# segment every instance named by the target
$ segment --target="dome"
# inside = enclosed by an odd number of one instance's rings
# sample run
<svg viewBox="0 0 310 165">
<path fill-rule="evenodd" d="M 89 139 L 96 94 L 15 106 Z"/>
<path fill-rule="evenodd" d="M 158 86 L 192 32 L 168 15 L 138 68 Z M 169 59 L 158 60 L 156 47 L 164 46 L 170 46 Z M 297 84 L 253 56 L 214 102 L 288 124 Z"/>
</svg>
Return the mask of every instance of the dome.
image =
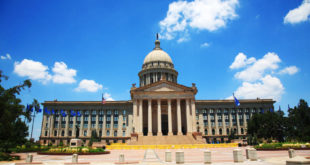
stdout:
<svg viewBox="0 0 310 165">
<path fill-rule="evenodd" d="M 158 40 L 155 41 L 155 46 L 154 50 L 153 50 L 145 57 L 144 62 L 143 64 L 147 64 L 147 63 L 160 61 L 163 62 L 168 62 L 172 64 L 173 64 L 171 57 L 164 51 L 160 48 L 160 41 Z"/>
</svg>

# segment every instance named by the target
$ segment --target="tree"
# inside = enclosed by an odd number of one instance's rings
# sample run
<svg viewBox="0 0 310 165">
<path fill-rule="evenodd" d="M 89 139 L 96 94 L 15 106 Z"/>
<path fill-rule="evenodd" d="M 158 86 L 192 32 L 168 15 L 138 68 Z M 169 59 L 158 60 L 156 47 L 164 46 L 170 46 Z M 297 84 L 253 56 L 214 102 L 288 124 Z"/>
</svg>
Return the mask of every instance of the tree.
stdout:
<svg viewBox="0 0 310 165">
<path fill-rule="evenodd" d="M 291 140 L 304 141 L 310 141 L 310 109 L 306 101 L 302 99 L 300 99 L 298 106 L 293 108 L 289 108 L 288 113 L 289 111 L 288 120 L 288 131 L 289 139 Z"/>
<path fill-rule="evenodd" d="M 277 111 L 279 112 L 271 112 L 267 112 L 262 114 L 254 114 L 248 123 L 248 135 L 253 137 L 257 135 L 257 138 L 271 139 L 275 139 L 281 142 L 285 140 L 284 139 L 286 131 L 286 127 L 285 119 L 282 112 Z"/>
<path fill-rule="evenodd" d="M 2 79 L 8 80 L 8 77 L 4 75 L 0 69 L 0 126 L 0 152 L 8 152 L 9 147 L 15 147 L 16 145 L 20 145 L 26 142 L 26 138 L 28 135 L 28 128 L 25 122 L 26 121 L 22 121 L 21 117 L 25 117 L 29 121 L 31 121 L 30 112 L 28 111 L 23 111 L 24 107 L 21 103 L 21 99 L 17 98 L 21 91 L 26 88 L 30 88 L 32 84 L 31 84 L 30 80 L 25 80 L 22 84 L 6 89 L 1 85 Z"/>
</svg>

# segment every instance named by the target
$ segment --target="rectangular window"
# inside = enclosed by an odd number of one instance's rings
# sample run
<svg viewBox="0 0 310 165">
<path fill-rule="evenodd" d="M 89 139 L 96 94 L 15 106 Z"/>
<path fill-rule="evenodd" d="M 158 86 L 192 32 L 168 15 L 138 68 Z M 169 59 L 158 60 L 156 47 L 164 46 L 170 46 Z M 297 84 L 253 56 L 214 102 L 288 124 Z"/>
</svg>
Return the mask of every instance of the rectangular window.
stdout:
<svg viewBox="0 0 310 165">
<path fill-rule="evenodd" d="M 123 128 L 126 128 L 126 123 L 123 123 Z"/>
<path fill-rule="evenodd" d="M 215 117 L 212 115 L 210 117 L 211 120 L 214 120 Z"/>
<path fill-rule="evenodd" d="M 114 122 L 117 122 L 118 121 L 118 117 L 115 116 L 114 118 Z"/>
<path fill-rule="evenodd" d="M 99 115 L 103 115 L 104 113 L 103 109 L 102 111 L 101 109 L 99 112 Z"/>
<path fill-rule="evenodd" d="M 218 116 L 218 120 L 222 120 L 222 116 L 220 116 L 222 115 Z"/>
<path fill-rule="evenodd" d="M 81 121 L 81 117 L 77 117 L 77 119 L 76 117 L 77 121 Z"/>
<path fill-rule="evenodd" d="M 123 137 L 127 136 L 126 135 L 126 132 L 124 130 L 123 132 Z"/>
<path fill-rule="evenodd" d="M 126 110 L 123 110 L 123 115 L 126 115 Z"/>
<path fill-rule="evenodd" d="M 55 119 L 55 121 L 59 121 L 59 116 L 56 116 Z"/>
<path fill-rule="evenodd" d="M 222 122 L 218 122 L 218 126 L 222 126 Z"/>
<path fill-rule="evenodd" d="M 123 116 L 123 120 L 125 123 L 127 119 L 126 116 Z"/>
<path fill-rule="evenodd" d="M 110 128 L 110 124 L 108 122 L 106 125 L 106 128 Z"/>
<path fill-rule="evenodd" d="M 205 120 L 207 120 L 208 119 L 206 115 L 204 115 L 203 118 Z"/>
<path fill-rule="evenodd" d="M 94 123 L 92 123 L 91 126 L 91 128 L 95 128 L 96 124 Z"/>
<path fill-rule="evenodd" d="M 107 121 L 111 121 L 111 117 L 109 116 L 107 116 Z"/>
<path fill-rule="evenodd" d="M 204 126 L 208 126 L 208 122 L 206 121 L 204 121 Z"/>
<path fill-rule="evenodd" d="M 206 114 L 207 113 L 206 109 L 203 109 L 202 113 L 203 111 L 203 114 Z"/>
<path fill-rule="evenodd" d="M 250 115 L 247 114 L 246 117 L 247 120 L 250 119 Z"/>
<path fill-rule="evenodd" d="M 103 117 L 101 116 L 99 116 L 99 121 L 103 121 Z"/>
<path fill-rule="evenodd" d="M 211 126 L 214 127 L 215 126 L 215 122 L 211 122 Z"/>
<path fill-rule="evenodd" d="M 226 126 L 229 126 L 229 122 L 225 122 Z"/>
<path fill-rule="evenodd" d="M 84 123 L 83 128 L 88 128 L 88 124 L 86 123 Z"/>
<path fill-rule="evenodd" d="M 110 131 L 108 129 L 106 134 L 108 135 L 106 136 L 110 136 Z"/>
<path fill-rule="evenodd" d="M 92 116 L 91 119 L 91 121 L 96 121 L 96 117 L 94 116 Z"/>
<path fill-rule="evenodd" d="M 111 115 L 111 110 L 108 110 L 107 113 L 107 115 Z"/>
<path fill-rule="evenodd" d="M 243 115 L 239 115 L 239 119 L 243 119 Z"/>
<path fill-rule="evenodd" d="M 62 117 L 62 120 L 63 122 L 66 121 L 66 117 Z"/>
<path fill-rule="evenodd" d="M 118 110 L 115 110 L 114 113 L 114 115 L 118 115 Z"/>
<path fill-rule="evenodd" d="M 73 128 L 73 124 L 70 123 L 69 126 L 69 128 Z"/>
<path fill-rule="evenodd" d="M 61 128 L 65 128 L 65 124 L 61 124 Z"/>
<path fill-rule="evenodd" d="M 85 111 L 84 114 L 85 115 L 89 115 L 89 111 Z"/>
<path fill-rule="evenodd" d="M 70 116 L 69 119 L 69 121 L 73 121 L 73 117 Z"/>
<path fill-rule="evenodd" d="M 58 128 L 58 122 L 56 123 L 55 121 L 54 126 L 54 128 Z"/>
<path fill-rule="evenodd" d="M 99 123 L 99 127 L 101 130 L 102 126 L 102 123 Z"/>
<path fill-rule="evenodd" d="M 118 124 L 114 124 L 113 126 L 114 128 L 118 128 Z"/>
<path fill-rule="evenodd" d="M 197 114 L 196 116 L 196 120 L 198 121 L 199 120 L 199 116 Z"/>
<path fill-rule="evenodd" d="M 238 112 L 241 113 L 242 113 L 242 109 L 238 109 Z"/>
<path fill-rule="evenodd" d="M 214 113 L 214 110 L 212 109 L 210 109 L 210 113 Z"/>
<path fill-rule="evenodd" d="M 226 109 L 224 109 L 224 113 L 227 114 L 228 112 L 228 110 Z"/>
<path fill-rule="evenodd" d="M 229 116 L 227 115 L 225 115 L 225 120 L 228 120 L 229 118 Z"/>
<path fill-rule="evenodd" d="M 87 130 L 84 130 L 84 134 L 82 135 L 87 136 Z"/>
<path fill-rule="evenodd" d="M 90 113 L 93 115 L 96 115 L 96 110 L 94 110 Z"/>
<path fill-rule="evenodd" d="M 47 122 L 45 127 L 48 128 L 48 124 Z"/>
<path fill-rule="evenodd" d="M 88 116 L 84 116 L 84 121 L 88 122 L 86 121 L 88 121 Z"/>
</svg>

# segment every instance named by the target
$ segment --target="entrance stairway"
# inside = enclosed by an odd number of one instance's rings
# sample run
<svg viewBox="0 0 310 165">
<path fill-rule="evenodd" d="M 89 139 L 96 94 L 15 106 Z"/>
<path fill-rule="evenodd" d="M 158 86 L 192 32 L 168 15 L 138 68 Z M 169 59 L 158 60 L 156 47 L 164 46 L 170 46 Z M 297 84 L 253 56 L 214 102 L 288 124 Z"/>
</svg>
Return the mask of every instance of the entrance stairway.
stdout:
<svg viewBox="0 0 310 165">
<path fill-rule="evenodd" d="M 130 145 L 159 145 L 176 144 L 206 144 L 202 141 L 199 141 L 194 139 L 192 135 L 174 135 L 172 136 L 139 136 L 137 141 L 132 141 L 127 144 Z"/>
</svg>

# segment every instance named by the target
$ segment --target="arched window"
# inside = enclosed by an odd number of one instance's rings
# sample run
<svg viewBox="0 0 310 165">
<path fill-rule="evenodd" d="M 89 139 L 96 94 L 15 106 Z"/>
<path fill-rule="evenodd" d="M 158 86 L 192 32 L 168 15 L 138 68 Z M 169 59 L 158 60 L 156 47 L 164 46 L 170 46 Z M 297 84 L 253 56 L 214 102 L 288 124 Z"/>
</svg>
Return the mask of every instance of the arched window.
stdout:
<svg viewBox="0 0 310 165">
<path fill-rule="evenodd" d="M 106 136 L 110 136 L 110 132 L 111 131 L 107 130 Z"/>
<path fill-rule="evenodd" d="M 222 129 L 219 129 L 219 134 L 222 135 Z"/>
<path fill-rule="evenodd" d="M 61 136 L 64 136 L 64 131 L 62 131 L 61 134 Z"/>
<path fill-rule="evenodd" d="M 209 130 L 205 129 L 205 135 L 208 135 L 208 131 Z"/>
<path fill-rule="evenodd" d="M 48 132 L 46 130 L 45 132 L 45 136 L 47 136 Z"/>
<path fill-rule="evenodd" d="M 72 136 L 72 131 L 69 131 L 69 136 Z"/>
<path fill-rule="evenodd" d="M 226 129 L 227 135 L 229 135 L 229 128 Z"/>
<path fill-rule="evenodd" d="M 215 131 L 216 130 L 212 129 L 212 135 L 215 135 Z"/>
<path fill-rule="evenodd" d="M 117 134 L 117 131 L 114 131 L 114 135 L 116 138 Z"/>
<path fill-rule="evenodd" d="M 57 131 L 55 129 L 54 134 L 54 136 L 57 136 Z"/>
<path fill-rule="evenodd" d="M 241 128 L 241 134 L 244 134 L 244 130 L 245 129 Z"/>
</svg>

